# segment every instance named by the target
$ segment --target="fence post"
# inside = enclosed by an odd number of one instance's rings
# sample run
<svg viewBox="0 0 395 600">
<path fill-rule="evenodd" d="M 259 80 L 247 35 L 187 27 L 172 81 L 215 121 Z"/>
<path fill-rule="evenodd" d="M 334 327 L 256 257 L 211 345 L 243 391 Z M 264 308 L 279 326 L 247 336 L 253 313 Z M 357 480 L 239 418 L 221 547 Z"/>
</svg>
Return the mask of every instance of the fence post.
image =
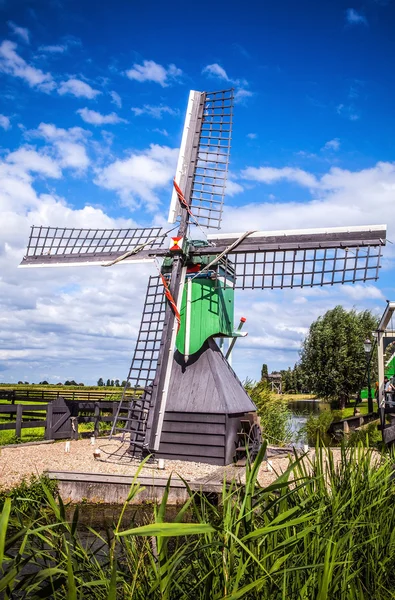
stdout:
<svg viewBox="0 0 395 600">
<path fill-rule="evenodd" d="M 17 407 L 16 416 L 15 435 L 18 440 L 21 437 L 22 421 L 23 404 L 18 404 Z"/>
<path fill-rule="evenodd" d="M 47 404 L 46 411 L 46 418 L 45 439 L 47 440 L 51 440 L 52 438 L 53 433 L 52 429 L 53 419 L 53 407 L 52 402 Z"/>
<path fill-rule="evenodd" d="M 99 433 L 100 410 L 100 406 L 98 402 L 95 402 L 94 411 L 94 433 L 95 437 L 98 437 Z"/>
</svg>

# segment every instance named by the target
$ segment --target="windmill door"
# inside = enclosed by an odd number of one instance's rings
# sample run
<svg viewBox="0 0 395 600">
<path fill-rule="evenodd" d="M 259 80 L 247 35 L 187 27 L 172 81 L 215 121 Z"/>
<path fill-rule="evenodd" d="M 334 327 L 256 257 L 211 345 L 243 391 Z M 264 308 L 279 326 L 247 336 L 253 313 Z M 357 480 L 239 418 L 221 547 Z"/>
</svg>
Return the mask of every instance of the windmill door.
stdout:
<svg viewBox="0 0 395 600">
<path fill-rule="evenodd" d="M 50 403 L 47 410 L 47 416 L 46 439 L 76 439 L 78 436 L 78 406 L 71 401 L 66 401 L 63 397 L 59 396 L 57 399 Z"/>
</svg>

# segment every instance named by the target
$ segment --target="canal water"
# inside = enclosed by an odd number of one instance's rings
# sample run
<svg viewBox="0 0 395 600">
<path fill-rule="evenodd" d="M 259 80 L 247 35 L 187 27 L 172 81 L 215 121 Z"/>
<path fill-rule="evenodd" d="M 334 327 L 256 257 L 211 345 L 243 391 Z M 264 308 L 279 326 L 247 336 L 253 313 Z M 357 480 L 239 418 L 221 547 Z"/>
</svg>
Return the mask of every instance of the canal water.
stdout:
<svg viewBox="0 0 395 600">
<path fill-rule="evenodd" d="M 307 440 L 303 438 L 300 433 L 308 418 L 312 413 L 317 415 L 323 410 L 330 410 L 330 404 L 319 400 L 303 399 L 288 402 L 288 407 L 292 414 L 290 422 L 290 426 L 292 437 L 292 443 L 299 447 L 307 443 Z"/>
</svg>

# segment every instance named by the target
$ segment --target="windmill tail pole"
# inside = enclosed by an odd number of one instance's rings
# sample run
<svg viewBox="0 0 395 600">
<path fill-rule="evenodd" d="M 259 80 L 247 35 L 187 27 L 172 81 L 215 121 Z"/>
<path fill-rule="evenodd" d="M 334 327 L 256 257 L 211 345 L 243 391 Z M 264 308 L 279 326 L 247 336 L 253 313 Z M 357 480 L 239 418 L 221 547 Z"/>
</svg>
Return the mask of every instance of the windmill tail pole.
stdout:
<svg viewBox="0 0 395 600">
<path fill-rule="evenodd" d="M 237 338 L 238 337 L 234 337 L 232 340 L 231 344 L 230 344 L 226 354 L 225 357 L 228 360 L 230 356 L 236 342 Z M 237 331 L 240 331 L 246 321 L 246 319 L 245 317 L 241 317 L 239 325 L 237 329 Z"/>
</svg>

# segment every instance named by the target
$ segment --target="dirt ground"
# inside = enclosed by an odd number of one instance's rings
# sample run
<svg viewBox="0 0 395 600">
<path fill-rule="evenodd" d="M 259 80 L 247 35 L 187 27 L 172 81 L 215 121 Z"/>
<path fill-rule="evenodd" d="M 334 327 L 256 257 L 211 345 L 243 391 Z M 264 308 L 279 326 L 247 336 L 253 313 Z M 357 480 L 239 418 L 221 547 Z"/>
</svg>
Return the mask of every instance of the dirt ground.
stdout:
<svg viewBox="0 0 395 600">
<path fill-rule="evenodd" d="M 128 475 L 134 475 L 138 469 L 139 463 L 123 455 L 126 449 L 125 445 L 121 445 L 116 441 L 111 441 L 104 439 L 97 439 L 93 447 L 89 439 L 70 441 L 70 452 L 65 452 L 66 442 L 61 442 L 32 445 L 20 445 L 0 448 L 0 489 L 9 489 L 17 485 L 24 479 L 29 479 L 32 474 L 39 476 L 47 471 L 71 471 L 79 473 L 92 473 Z M 164 460 L 165 468 L 159 470 L 157 462 L 145 465 L 140 474 L 146 476 L 153 475 L 167 478 L 171 474 L 178 474 L 188 481 L 206 481 L 222 483 L 225 472 L 228 479 L 235 477 L 242 481 L 245 469 L 241 466 L 220 467 L 202 463 Z M 271 464 L 263 463 L 260 470 L 259 481 L 263 486 L 275 480 L 276 474 L 286 469 L 289 463 L 288 455 L 283 452 L 278 456 L 273 456 L 269 459 Z M 100 449 L 100 458 L 94 458 L 94 449 Z"/>
</svg>

